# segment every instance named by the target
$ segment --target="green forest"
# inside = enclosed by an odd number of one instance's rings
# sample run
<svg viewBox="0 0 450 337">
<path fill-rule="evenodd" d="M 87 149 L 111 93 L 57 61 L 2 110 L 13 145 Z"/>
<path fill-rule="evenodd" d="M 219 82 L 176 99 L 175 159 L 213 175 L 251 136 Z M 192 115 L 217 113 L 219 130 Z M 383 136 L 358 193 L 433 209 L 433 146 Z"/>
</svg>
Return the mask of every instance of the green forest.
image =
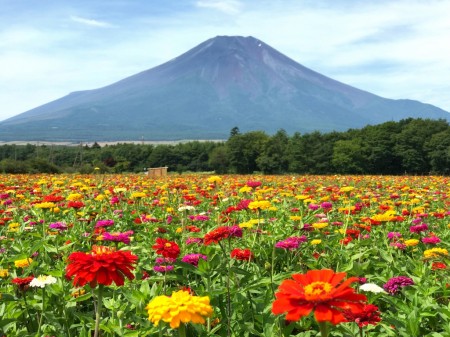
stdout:
<svg viewBox="0 0 450 337">
<path fill-rule="evenodd" d="M 318 132 L 288 135 L 283 129 L 271 136 L 262 131 L 253 131 L 241 133 L 238 127 L 232 128 L 228 139 L 222 142 L 202 141 L 194 141 L 169 145 L 154 145 L 123 143 L 101 146 L 96 143 L 90 146 L 30 145 L 0 145 L 0 173 L 90 173 L 94 172 L 107 173 L 144 172 L 147 168 L 167 166 L 170 172 L 205 172 L 247 174 L 258 172 L 264 174 L 373 174 L 450 175 L 450 126 L 447 120 L 413 119 L 406 119 L 398 122 L 393 121 L 343 132 L 322 133 Z"/>
</svg>

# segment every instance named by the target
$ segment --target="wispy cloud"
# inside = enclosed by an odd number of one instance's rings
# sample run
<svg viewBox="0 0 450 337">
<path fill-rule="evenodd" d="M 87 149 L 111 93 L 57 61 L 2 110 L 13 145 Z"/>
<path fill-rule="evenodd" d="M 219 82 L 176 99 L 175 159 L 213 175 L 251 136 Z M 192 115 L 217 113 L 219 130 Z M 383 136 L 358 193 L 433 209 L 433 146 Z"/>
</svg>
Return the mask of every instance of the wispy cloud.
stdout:
<svg viewBox="0 0 450 337">
<path fill-rule="evenodd" d="M 73 91 L 97 88 L 166 62 L 209 38 L 218 35 L 251 35 L 263 41 L 299 63 L 332 78 L 384 97 L 417 99 L 450 110 L 449 82 L 450 72 L 450 22 L 447 15 L 450 11 L 450 0 L 417 0 L 341 1 L 319 0 L 309 1 L 287 0 L 194 0 L 182 2 L 162 1 L 116 1 L 91 0 L 78 2 L 76 7 L 65 2 L 46 2 L 46 7 L 37 7 L 32 11 L 27 11 L 22 1 L 9 1 L 10 8 L 0 12 L 0 104 L 0 119 L 20 113 Z"/>
<path fill-rule="evenodd" d="M 231 0 L 204 0 L 202 1 L 197 1 L 196 4 L 198 7 L 215 9 L 225 13 L 228 14 L 237 14 L 240 12 L 241 8 L 241 4 L 239 1 Z"/>
<path fill-rule="evenodd" d="M 71 16 L 70 19 L 75 22 L 90 26 L 107 28 L 112 27 L 114 26 L 108 22 L 102 21 L 91 19 L 85 18 L 77 16 Z"/>
</svg>

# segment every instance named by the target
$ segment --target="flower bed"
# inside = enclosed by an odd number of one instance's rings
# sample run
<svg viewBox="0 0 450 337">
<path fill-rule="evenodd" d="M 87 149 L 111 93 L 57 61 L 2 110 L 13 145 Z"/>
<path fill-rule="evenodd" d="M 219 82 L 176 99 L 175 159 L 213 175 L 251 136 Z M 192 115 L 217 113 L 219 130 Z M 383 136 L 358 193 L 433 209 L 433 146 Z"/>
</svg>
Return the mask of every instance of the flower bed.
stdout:
<svg viewBox="0 0 450 337">
<path fill-rule="evenodd" d="M 0 333 L 4 336 L 318 336 L 450 336 L 450 318 L 448 254 L 450 230 L 450 177 L 368 176 L 236 176 L 172 175 L 151 180 L 142 175 L 0 175 Z"/>
</svg>

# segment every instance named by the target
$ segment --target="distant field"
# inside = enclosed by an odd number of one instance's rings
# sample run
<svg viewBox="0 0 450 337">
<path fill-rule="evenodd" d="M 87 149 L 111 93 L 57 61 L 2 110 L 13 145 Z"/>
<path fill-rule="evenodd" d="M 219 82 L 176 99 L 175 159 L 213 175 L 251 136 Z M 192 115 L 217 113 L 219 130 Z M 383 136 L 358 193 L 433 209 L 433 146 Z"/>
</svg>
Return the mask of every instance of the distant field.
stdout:
<svg viewBox="0 0 450 337">
<path fill-rule="evenodd" d="M 222 142 L 227 141 L 222 139 L 204 140 L 196 140 L 182 139 L 184 140 L 150 141 L 139 141 L 135 140 L 125 141 L 110 141 L 106 142 L 98 141 L 96 143 L 100 145 L 100 146 L 111 145 L 128 143 L 129 144 L 137 144 L 160 145 L 172 145 L 182 143 L 195 142 L 193 141 L 202 142 Z M 29 144 L 34 145 L 45 145 L 68 146 L 74 146 L 83 145 L 92 146 L 95 142 L 60 142 L 38 141 L 0 141 L 0 145 L 25 145 Z"/>
</svg>

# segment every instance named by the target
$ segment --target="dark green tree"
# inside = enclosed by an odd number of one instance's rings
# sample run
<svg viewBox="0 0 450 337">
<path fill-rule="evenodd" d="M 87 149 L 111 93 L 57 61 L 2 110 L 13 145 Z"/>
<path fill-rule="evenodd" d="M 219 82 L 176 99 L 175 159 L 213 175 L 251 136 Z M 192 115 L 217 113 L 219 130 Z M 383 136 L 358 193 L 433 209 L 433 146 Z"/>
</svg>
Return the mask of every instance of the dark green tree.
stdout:
<svg viewBox="0 0 450 337">
<path fill-rule="evenodd" d="M 265 145 L 263 152 L 256 160 L 259 170 L 266 174 L 277 174 L 286 173 L 289 168 L 288 147 L 289 141 L 289 137 L 285 130 L 281 129 L 276 134 L 269 138 Z"/>
<path fill-rule="evenodd" d="M 254 131 L 235 135 L 228 140 L 227 144 L 230 161 L 230 168 L 234 173 L 243 174 L 248 174 L 252 173 L 258 169 L 256 160 L 263 152 L 269 137 L 265 132 L 259 131 Z"/>
<path fill-rule="evenodd" d="M 366 164 L 367 152 L 362 140 L 359 138 L 355 138 L 350 140 L 339 140 L 334 143 L 334 147 L 332 160 L 332 164 L 336 173 L 349 174 L 363 174 L 366 170 Z"/>
<path fill-rule="evenodd" d="M 448 175 L 450 174 L 450 126 L 444 131 L 440 132 L 433 135 L 427 143 L 426 141 L 425 148 L 427 152 L 427 156 L 430 161 L 431 172 L 435 174 L 439 174 Z"/>
<path fill-rule="evenodd" d="M 424 145 L 430 140 L 433 135 L 446 130 L 448 127 L 448 123 L 444 120 L 416 119 L 408 119 L 405 126 L 404 126 L 399 134 L 395 137 L 396 141 L 396 145 L 394 147 L 394 153 L 400 158 L 402 170 L 409 174 L 428 174 L 431 170 L 431 165 Z"/>
</svg>

